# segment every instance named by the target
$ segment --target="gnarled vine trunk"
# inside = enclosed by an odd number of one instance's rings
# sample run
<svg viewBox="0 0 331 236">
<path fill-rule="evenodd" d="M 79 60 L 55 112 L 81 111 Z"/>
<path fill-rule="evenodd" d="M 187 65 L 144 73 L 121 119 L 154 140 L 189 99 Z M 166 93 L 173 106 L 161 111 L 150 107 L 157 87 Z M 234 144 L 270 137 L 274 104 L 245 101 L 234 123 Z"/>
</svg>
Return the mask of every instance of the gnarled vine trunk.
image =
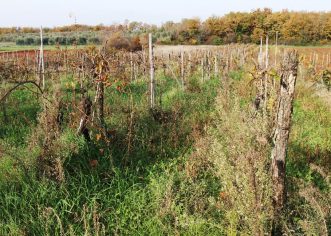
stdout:
<svg viewBox="0 0 331 236">
<path fill-rule="evenodd" d="M 271 155 L 272 161 L 272 171 L 273 191 L 274 217 L 273 234 L 279 235 L 280 231 L 280 224 L 279 220 L 283 207 L 285 199 L 285 180 L 286 170 L 285 172 L 286 164 L 286 153 L 289 136 L 290 126 L 293 107 L 294 94 L 297 75 L 298 63 L 298 52 L 293 50 L 286 54 L 282 64 L 282 72 L 280 84 L 280 91 L 273 137 L 273 147 Z"/>
</svg>

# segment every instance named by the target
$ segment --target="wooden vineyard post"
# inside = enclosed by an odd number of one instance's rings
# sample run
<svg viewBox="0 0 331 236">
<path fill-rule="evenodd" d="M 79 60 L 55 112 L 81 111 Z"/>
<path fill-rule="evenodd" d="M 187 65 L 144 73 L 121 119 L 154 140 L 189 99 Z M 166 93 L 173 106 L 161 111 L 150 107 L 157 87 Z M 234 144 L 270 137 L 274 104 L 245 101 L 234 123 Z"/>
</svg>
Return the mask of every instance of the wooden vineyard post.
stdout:
<svg viewBox="0 0 331 236">
<path fill-rule="evenodd" d="M 322 62 L 321 65 L 322 69 L 324 66 L 325 54 L 323 52 L 322 56 L 323 54 L 322 58 Z"/>
<path fill-rule="evenodd" d="M 192 64 L 192 57 L 190 52 L 189 51 L 188 58 L 188 70 L 187 75 L 188 77 L 191 76 Z"/>
<path fill-rule="evenodd" d="M 263 66 L 263 42 L 262 35 L 260 39 L 260 44 L 258 58 L 258 63 L 260 70 Z"/>
<path fill-rule="evenodd" d="M 298 53 L 294 49 L 286 54 L 282 64 L 282 74 L 280 84 L 280 93 L 277 108 L 277 112 L 272 142 L 273 142 L 273 148 L 271 154 L 272 163 L 271 170 L 272 174 L 273 190 L 274 219 L 273 228 L 274 233 L 280 232 L 280 217 L 283 207 L 285 199 L 285 176 L 286 172 L 285 165 L 286 164 L 285 160 L 290 128 L 293 105 L 295 86 L 297 77 L 298 63 Z"/>
<path fill-rule="evenodd" d="M 217 77 L 218 73 L 218 63 L 217 56 L 215 53 L 214 58 L 214 73 L 215 79 Z"/>
<path fill-rule="evenodd" d="M 210 74 L 211 70 L 210 61 L 211 61 L 210 56 L 210 50 L 209 52 L 208 50 L 206 59 L 207 73 L 207 79 L 210 80 Z"/>
<path fill-rule="evenodd" d="M 316 72 L 318 68 L 318 55 L 316 52 L 315 57 L 316 55 L 315 60 L 314 68 Z"/>
<path fill-rule="evenodd" d="M 327 54 L 326 59 L 326 66 L 330 65 L 329 64 L 329 54 Z"/>
<path fill-rule="evenodd" d="M 228 70 L 227 68 L 228 74 L 231 69 L 232 71 L 232 67 L 233 55 L 232 50 L 230 49 L 229 53 L 229 57 Z"/>
<path fill-rule="evenodd" d="M 181 80 L 182 88 L 184 89 L 185 84 L 185 80 L 184 75 L 185 77 L 184 66 L 184 53 L 185 52 L 181 51 Z"/>
<path fill-rule="evenodd" d="M 105 128 L 104 115 L 104 85 L 103 81 L 100 81 L 98 82 L 97 83 L 96 93 L 95 97 L 94 102 L 96 105 L 96 116 L 98 123 L 103 129 Z M 101 75 L 99 75 L 99 80 L 101 80 Z M 92 119 L 92 121 L 94 117 L 94 113 Z"/>
<path fill-rule="evenodd" d="M 26 63 L 27 68 L 31 68 L 29 66 L 29 56 L 28 52 L 25 52 L 26 62 Z"/>
<path fill-rule="evenodd" d="M 133 58 L 133 54 L 134 53 L 130 52 L 130 81 L 131 83 L 134 79 L 134 71 Z"/>
<path fill-rule="evenodd" d="M 147 64 L 146 59 L 145 49 L 143 46 L 142 55 L 143 62 L 142 65 L 143 74 L 146 78 L 147 74 L 146 76 L 147 69 L 146 62 Z"/>
<path fill-rule="evenodd" d="M 44 90 L 45 88 L 45 84 L 44 69 L 44 60 L 43 43 L 43 34 L 42 27 L 40 27 L 40 38 L 41 44 L 40 44 L 39 61 L 38 66 L 39 80 L 39 84 L 41 81 L 42 85 L 42 89 Z"/>
<path fill-rule="evenodd" d="M 267 111 L 268 93 L 268 75 L 267 73 L 269 64 L 268 41 L 268 34 L 266 37 L 265 54 L 265 72 L 263 78 L 262 78 L 264 83 L 263 88 L 264 86 L 264 96 L 263 113 L 265 116 Z"/>
<path fill-rule="evenodd" d="M 201 58 L 201 72 L 202 74 L 201 73 L 202 79 L 203 82 L 204 80 L 204 58 L 205 57 Z"/>
<path fill-rule="evenodd" d="M 263 108 L 264 106 L 264 101 L 265 97 L 264 90 L 264 84 L 263 82 L 264 76 L 263 59 L 263 39 L 261 36 L 260 41 L 260 43 L 258 56 L 258 60 L 257 69 L 260 73 L 259 79 L 257 87 L 258 87 L 258 93 L 256 98 L 255 99 L 255 106 L 256 110 L 260 110 L 262 106 Z"/>
<path fill-rule="evenodd" d="M 277 61 L 278 47 L 278 31 L 276 31 L 275 47 L 275 66 L 274 64 L 275 68 L 277 65 Z"/>
<path fill-rule="evenodd" d="M 150 69 L 150 107 L 152 110 L 155 106 L 155 87 L 154 70 L 154 60 L 152 40 L 152 35 L 153 34 L 149 33 L 149 51 Z"/>
<path fill-rule="evenodd" d="M 269 65 L 269 55 L 268 48 L 269 50 L 268 46 L 269 47 L 268 43 L 269 39 L 268 34 L 266 37 L 266 42 L 265 49 L 266 47 L 265 60 L 265 68 L 267 69 Z"/>
</svg>

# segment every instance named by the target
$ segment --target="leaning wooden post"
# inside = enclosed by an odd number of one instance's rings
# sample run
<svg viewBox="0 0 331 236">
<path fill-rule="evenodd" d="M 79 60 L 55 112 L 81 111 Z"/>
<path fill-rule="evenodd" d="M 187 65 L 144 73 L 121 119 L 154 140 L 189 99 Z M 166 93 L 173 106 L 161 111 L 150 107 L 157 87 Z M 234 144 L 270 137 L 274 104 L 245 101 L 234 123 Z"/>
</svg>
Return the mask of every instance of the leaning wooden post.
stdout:
<svg viewBox="0 0 331 236">
<path fill-rule="evenodd" d="M 155 105 L 155 87 L 154 70 L 154 65 L 153 50 L 152 39 L 152 35 L 153 34 L 149 33 L 149 51 L 150 69 L 150 108 L 152 108 L 153 109 Z"/>
<path fill-rule="evenodd" d="M 273 230 L 279 232 L 280 228 L 280 217 L 283 207 L 285 199 L 285 190 L 286 158 L 285 160 L 289 135 L 293 105 L 295 87 L 299 60 L 297 51 L 294 50 L 287 53 L 284 58 L 282 65 L 282 74 L 280 84 L 280 92 L 273 136 L 272 143 L 273 141 L 273 148 L 271 154 L 272 164 L 271 169 L 272 173 L 273 191 L 274 219 Z"/>
</svg>

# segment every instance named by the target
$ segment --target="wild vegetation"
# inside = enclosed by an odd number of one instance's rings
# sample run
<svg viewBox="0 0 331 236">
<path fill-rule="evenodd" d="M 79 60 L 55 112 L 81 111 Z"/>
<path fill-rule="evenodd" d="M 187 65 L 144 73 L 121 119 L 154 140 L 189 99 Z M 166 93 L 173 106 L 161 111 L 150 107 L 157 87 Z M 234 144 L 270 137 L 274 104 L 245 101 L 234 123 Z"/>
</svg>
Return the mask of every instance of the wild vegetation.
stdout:
<svg viewBox="0 0 331 236">
<path fill-rule="evenodd" d="M 330 171 L 331 142 L 330 69 L 331 64 L 330 49 L 292 50 L 287 47 L 246 45 L 237 44 L 213 47 L 179 47 L 175 50 L 151 46 L 152 36 L 147 49 L 147 36 L 142 39 L 116 33 L 99 48 L 93 47 L 81 49 L 9 53 L 0 54 L 0 203 L 0 235 L 7 235 L 209 235 L 261 235 L 270 234 L 303 235 L 327 235 L 331 232 Z M 252 13 L 270 17 L 275 14 L 265 10 Z M 283 155 L 277 155 L 278 140 L 282 141 Z"/>
</svg>

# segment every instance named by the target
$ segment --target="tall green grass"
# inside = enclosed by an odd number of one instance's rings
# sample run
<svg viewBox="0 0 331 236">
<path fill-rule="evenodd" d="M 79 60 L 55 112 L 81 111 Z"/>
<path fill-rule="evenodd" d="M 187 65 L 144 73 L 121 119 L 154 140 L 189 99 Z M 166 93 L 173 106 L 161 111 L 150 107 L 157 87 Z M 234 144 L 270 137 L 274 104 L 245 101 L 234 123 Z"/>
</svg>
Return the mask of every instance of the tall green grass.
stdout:
<svg viewBox="0 0 331 236">
<path fill-rule="evenodd" d="M 185 91 L 180 87 L 177 81 L 159 74 L 157 80 L 157 106 L 155 118 L 149 109 L 146 80 L 140 79 L 131 83 L 121 91 L 116 90 L 117 83 L 106 89 L 106 121 L 108 129 L 114 131 L 108 141 L 97 138 L 98 130 L 92 128 L 92 141 L 88 142 L 75 134 L 75 127 L 69 127 L 69 118 L 59 138 L 59 155 L 63 160 L 65 180 L 62 184 L 38 177 L 35 165 L 36 159 L 41 150 L 28 145 L 38 124 L 37 119 L 40 108 L 33 94 L 25 90 L 18 90 L 8 101 L 8 116 L 13 119 L 1 124 L 0 145 L 6 151 L 0 157 L 0 235 L 214 235 L 261 234 L 269 232 L 272 218 L 272 206 L 269 166 L 270 147 L 267 141 L 262 118 L 252 112 L 253 95 L 247 87 L 248 81 L 244 70 L 230 72 L 229 78 L 213 78 L 202 83 L 199 77 L 188 78 Z M 328 209 L 330 205 L 330 186 L 325 175 L 329 176 L 331 142 L 331 113 L 329 108 L 299 81 L 294 109 L 287 160 L 287 177 L 288 199 L 283 220 L 288 232 L 319 235 L 330 231 L 330 216 Z M 70 89 L 66 89 L 65 82 L 74 82 L 72 78 L 62 78 L 63 102 L 68 104 L 66 114 L 75 110 L 70 105 L 74 95 Z M 91 161 L 97 160 L 97 166 L 91 166 Z M 166 117 L 160 121 L 160 113 Z M 5 122 L 1 113 L 0 121 Z M 225 82 L 228 90 L 223 89 Z M 16 113 L 16 109 L 25 113 Z M 24 123 L 27 118 L 30 122 Z"/>
<path fill-rule="evenodd" d="M 205 124 L 209 122 L 214 103 L 220 83 L 218 78 L 201 83 L 198 78 L 190 78 L 185 91 L 173 79 L 162 76 L 158 77 L 158 109 L 169 115 L 169 120 L 161 122 L 153 118 L 148 108 L 148 102 L 146 94 L 147 84 L 142 80 L 136 81 L 129 85 L 120 93 L 115 86 L 107 88 L 106 103 L 107 114 L 106 119 L 108 129 L 116 131 L 110 144 L 95 138 L 97 131 L 93 131 L 92 142 L 88 143 L 82 138 L 76 136 L 72 128 L 66 127 L 59 139 L 62 147 L 59 151 L 64 163 L 65 181 L 60 184 L 44 179 L 39 179 L 34 164 L 39 153 L 39 150 L 29 150 L 28 141 L 37 122 L 37 114 L 40 109 L 37 103 L 27 96 L 25 90 L 18 90 L 10 101 L 14 103 L 19 95 L 23 100 L 15 107 L 8 106 L 8 114 L 12 119 L 3 127 L 14 132 L 1 132 L 2 137 L 1 142 L 3 146 L 13 144 L 0 159 L 1 178 L 0 183 L 0 235 L 107 235 L 111 234 L 130 235 L 143 235 L 148 234 L 157 235 L 180 232 L 192 233 L 211 232 L 210 227 L 218 222 L 210 222 L 203 215 L 185 219 L 185 202 L 181 203 L 181 199 L 176 200 L 178 204 L 171 206 L 171 212 L 161 212 L 170 185 L 189 190 L 186 184 L 178 182 L 181 172 L 178 168 L 184 160 L 184 156 L 189 153 L 196 138 L 203 133 Z M 129 152 L 128 146 L 128 132 L 130 112 L 133 112 L 132 144 Z M 31 120 L 31 124 L 17 126 L 17 122 L 26 119 Z M 15 109 L 29 111 L 29 114 L 14 115 Z M 73 95 L 68 90 L 63 99 L 70 101 Z M 94 168 L 90 164 L 90 160 L 98 160 L 98 165 Z M 172 211 L 181 215 L 182 219 L 177 219 Z M 206 187 L 214 184 L 206 182 Z"/>
</svg>

